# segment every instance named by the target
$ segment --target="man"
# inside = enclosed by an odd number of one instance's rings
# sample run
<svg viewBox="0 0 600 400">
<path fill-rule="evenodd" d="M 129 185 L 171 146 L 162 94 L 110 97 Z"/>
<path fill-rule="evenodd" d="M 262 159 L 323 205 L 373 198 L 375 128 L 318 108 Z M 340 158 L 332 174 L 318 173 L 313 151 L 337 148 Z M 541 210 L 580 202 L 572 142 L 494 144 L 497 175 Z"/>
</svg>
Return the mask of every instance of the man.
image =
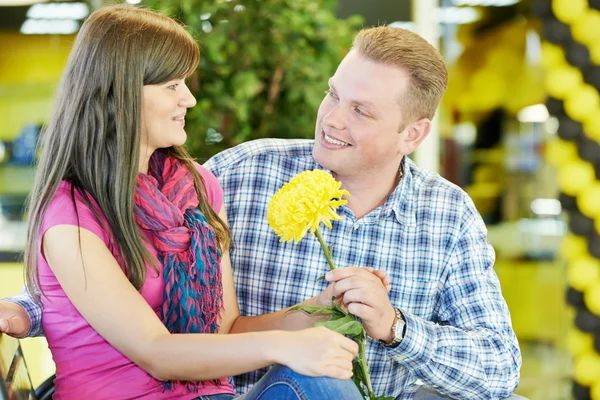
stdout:
<svg viewBox="0 0 600 400">
<path fill-rule="evenodd" d="M 411 399 L 421 384 L 456 399 L 498 399 L 508 397 L 518 385 L 521 356 L 494 268 L 494 252 L 486 237 L 486 228 L 469 197 L 462 190 L 435 174 L 420 169 L 408 157 L 428 135 L 434 113 L 447 86 L 447 72 L 440 54 L 422 38 L 404 29 L 380 27 L 363 30 L 329 82 L 329 89 L 318 111 L 314 141 L 267 139 L 246 143 L 218 154 L 204 165 L 219 178 L 225 193 L 225 203 L 233 239 L 231 257 L 242 316 L 275 313 L 311 297 L 325 303 L 324 294 L 334 293 L 352 313 L 360 317 L 369 336 L 367 354 L 375 393 Z M 337 210 L 345 218 L 322 232 L 326 242 L 332 245 L 335 265 L 369 266 L 386 271 L 392 285 L 389 294 L 379 277 L 366 268 L 348 267 L 328 272 L 325 283 L 316 279 L 328 269 L 318 241 L 309 235 L 297 244 L 281 243 L 267 224 L 266 209 L 271 196 L 297 173 L 317 168 L 327 170 L 349 191 L 348 204 Z M 235 378 L 241 393 L 261 376 L 260 370 Z M 33 334 L 40 331 L 40 310 L 31 313 Z M 13 325 L 21 324 L 21 335 L 28 331 L 27 317 L 15 317 Z M 11 303 L 9 315 L 22 315 L 23 310 Z M 32 304 L 22 298 L 13 300 L 31 310 Z M 266 315 L 264 329 L 282 327 L 270 324 Z"/>
</svg>

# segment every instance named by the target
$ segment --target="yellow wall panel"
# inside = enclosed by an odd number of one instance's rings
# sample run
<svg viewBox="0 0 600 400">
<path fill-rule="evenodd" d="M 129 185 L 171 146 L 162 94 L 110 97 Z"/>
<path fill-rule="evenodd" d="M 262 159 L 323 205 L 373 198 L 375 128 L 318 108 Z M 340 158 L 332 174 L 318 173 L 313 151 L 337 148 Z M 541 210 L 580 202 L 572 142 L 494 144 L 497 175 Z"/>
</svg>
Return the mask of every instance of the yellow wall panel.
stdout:
<svg viewBox="0 0 600 400">
<path fill-rule="evenodd" d="M 12 140 L 18 135 L 26 124 L 41 124 L 46 122 L 51 110 L 54 93 L 67 60 L 74 39 L 74 35 L 22 35 L 15 33 L 0 33 L 0 122 L 0 140 Z"/>
</svg>

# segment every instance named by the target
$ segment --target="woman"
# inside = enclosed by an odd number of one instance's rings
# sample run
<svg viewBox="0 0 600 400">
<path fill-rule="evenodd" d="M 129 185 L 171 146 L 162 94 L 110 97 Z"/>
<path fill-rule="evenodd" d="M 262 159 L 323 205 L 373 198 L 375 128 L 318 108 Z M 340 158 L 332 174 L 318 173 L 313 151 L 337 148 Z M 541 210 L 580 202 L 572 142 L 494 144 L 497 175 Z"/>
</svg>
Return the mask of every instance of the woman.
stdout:
<svg viewBox="0 0 600 400">
<path fill-rule="evenodd" d="M 288 332 L 274 331 L 223 335 L 215 334 L 236 332 L 236 323 L 240 318 L 227 250 L 230 240 L 223 207 L 223 194 L 214 176 L 194 162 L 181 147 L 187 137 L 184 130 L 186 110 L 196 103 L 184 80 L 196 69 L 200 51 L 191 36 L 170 18 L 144 9 L 110 5 L 91 14 L 80 30 L 61 82 L 52 119 L 43 135 L 42 153 L 30 202 L 27 251 L 25 258 L 28 285 L 42 290 L 43 326 L 57 369 L 55 399 L 152 399 L 233 398 L 235 391 L 226 377 L 280 363 L 292 369 L 276 367 L 243 398 L 311 398 L 360 398 L 350 379 L 357 346 L 353 341 L 321 327 Z M 302 375 L 329 377 L 312 379 Z"/>
</svg>

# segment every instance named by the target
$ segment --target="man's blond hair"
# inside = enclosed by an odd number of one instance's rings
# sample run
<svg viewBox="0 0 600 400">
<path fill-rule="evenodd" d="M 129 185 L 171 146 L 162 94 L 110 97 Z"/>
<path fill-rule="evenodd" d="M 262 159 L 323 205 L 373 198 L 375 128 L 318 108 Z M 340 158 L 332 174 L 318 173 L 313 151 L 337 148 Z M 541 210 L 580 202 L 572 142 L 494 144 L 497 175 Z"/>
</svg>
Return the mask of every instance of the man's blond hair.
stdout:
<svg viewBox="0 0 600 400">
<path fill-rule="evenodd" d="M 363 56 L 375 62 L 400 67 L 409 74 L 410 78 L 409 86 L 400 100 L 404 125 L 422 118 L 432 119 L 440 101 L 447 87 L 448 75 L 445 63 L 439 52 L 422 37 L 405 29 L 380 26 L 361 30 L 354 39 L 353 48 Z"/>
</svg>

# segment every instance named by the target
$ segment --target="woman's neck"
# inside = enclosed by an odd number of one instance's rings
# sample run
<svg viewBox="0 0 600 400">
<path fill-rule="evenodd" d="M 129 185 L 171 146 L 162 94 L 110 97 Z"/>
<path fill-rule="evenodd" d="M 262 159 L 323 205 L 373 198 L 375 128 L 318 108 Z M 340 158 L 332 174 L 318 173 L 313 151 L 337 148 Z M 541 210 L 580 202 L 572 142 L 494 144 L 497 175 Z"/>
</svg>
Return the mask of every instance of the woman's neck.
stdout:
<svg viewBox="0 0 600 400">
<path fill-rule="evenodd" d="M 139 173 L 148 174 L 149 166 L 149 162 L 151 157 L 155 150 L 152 150 L 148 148 L 142 148 L 140 149 L 139 158 L 139 167 L 138 171 Z"/>
</svg>

